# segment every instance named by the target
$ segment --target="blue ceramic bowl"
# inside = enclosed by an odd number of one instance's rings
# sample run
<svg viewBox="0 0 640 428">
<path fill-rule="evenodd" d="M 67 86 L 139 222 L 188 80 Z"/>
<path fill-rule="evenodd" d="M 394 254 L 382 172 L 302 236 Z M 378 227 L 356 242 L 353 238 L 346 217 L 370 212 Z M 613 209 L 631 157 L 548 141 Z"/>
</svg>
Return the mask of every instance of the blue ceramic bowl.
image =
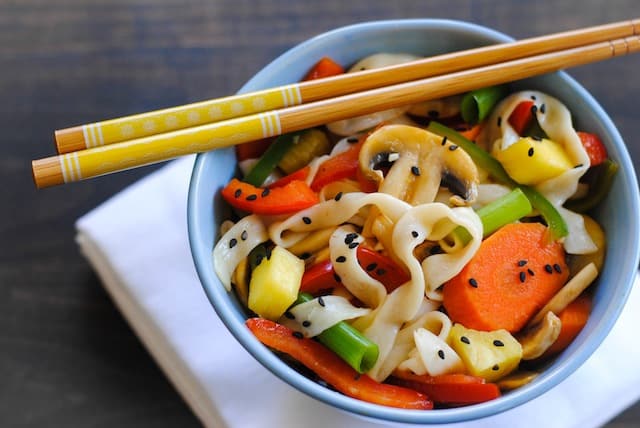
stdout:
<svg viewBox="0 0 640 428">
<path fill-rule="evenodd" d="M 214 273 L 211 254 L 220 223 L 228 212 L 218 192 L 235 173 L 235 157 L 233 148 L 200 154 L 195 163 L 189 191 L 188 220 L 190 243 L 194 261 L 202 284 L 215 310 L 232 334 L 264 367 L 300 391 L 338 409 L 377 420 L 423 424 L 453 422 L 482 418 L 521 405 L 554 387 L 579 367 L 601 343 L 616 321 L 630 292 L 640 253 L 639 210 L 639 194 L 632 163 L 621 137 L 608 116 L 587 91 L 565 74 L 559 73 L 522 81 L 516 85 L 520 88 L 537 89 L 551 94 L 563 101 L 574 115 L 578 128 L 598 134 L 606 145 L 610 155 L 621 167 L 612 191 L 595 215 L 607 233 L 608 250 L 604 267 L 596 286 L 594 307 L 589 322 L 571 346 L 549 365 L 541 375 L 531 383 L 490 402 L 461 408 L 426 411 L 404 410 L 376 405 L 353 399 L 326 388 L 300 374 L 259 343 L 244 325 L 245 312 L 233 293 L 227 293 Z M 373 22 L 345 27 L 315 37 L 289 50 L 256 74 L 240 91 L 246 92 L 298 81 L 319 58 L 327 54 L 342 64 L 350 64 L 363 57 L 376 52 L 407 52 L 425 56 L 511 40 L 506 35 L 472 24 L 443 20 L 418 19 Z"/>
</svg>

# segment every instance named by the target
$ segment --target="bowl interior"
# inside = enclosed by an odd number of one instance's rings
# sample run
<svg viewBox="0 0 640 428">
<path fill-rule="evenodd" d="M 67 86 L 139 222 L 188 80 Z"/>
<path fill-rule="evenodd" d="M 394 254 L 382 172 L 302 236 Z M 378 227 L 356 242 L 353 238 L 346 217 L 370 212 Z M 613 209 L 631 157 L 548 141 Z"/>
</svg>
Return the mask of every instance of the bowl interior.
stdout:
<svg viewBox="0 0 640 428">
<path fill-rule="evenodd" d="M 382 407 L 352 399 L 323 387 L 299 374 L 260 344 L 244 326 L 244 309 L 232 293 L 227 293 L 213 271 L 211 254 L 218 232 L 218 225 L 228 212 L 218 192 L 235 173 L 235 157 L 233 149 L 218 150 L 198 155 L 193 172 L 189 191 L 188 212 L 189 239 L 196 268 L 204 289 L 214 308 L 229 330 L 246 349 L 269 370 L 299 390 L 338 408 L 375 419 L 413 423 L 444 423 L 480 418 L 506 410 L 534 398 L 560 382 L 582 364 L 604 339 L 620 313 L 629 293 L 638 264 L 640 233 L 638 225 L 638 187 L 630 158 L 621 137 L 604 111 L 584 89 L 564 73 L 556 73 L 515 83 L 514 89 L 537 89 L 555 96 L 565 103 L 574 116 L 577 128 L 598 134 L 606 145 L 610 155 L 621 167 L 612 189 L 605 202 L 595 214 L 605 229 L 609 245 L 604 268 L 597 283 L 593 311 L 588 324 L 571 346 L 560 356 L 533 382 L 494 401 L 467 407 L 429 412 L 411 411 Z M 367 55 L 378 52 L 407 52 L 425 56 L 510 40 L 507 36 L 484 27 L 455 21 L 419 19 L 412 20 L 371 22 L 342 28 L 313 38 L 293 48 L 272 62 L 252 78 L 240 91 L 246 92 L 298 81 L 319 58 L 328 55 L 343 64 L 350 64 Z"/>
</svg>

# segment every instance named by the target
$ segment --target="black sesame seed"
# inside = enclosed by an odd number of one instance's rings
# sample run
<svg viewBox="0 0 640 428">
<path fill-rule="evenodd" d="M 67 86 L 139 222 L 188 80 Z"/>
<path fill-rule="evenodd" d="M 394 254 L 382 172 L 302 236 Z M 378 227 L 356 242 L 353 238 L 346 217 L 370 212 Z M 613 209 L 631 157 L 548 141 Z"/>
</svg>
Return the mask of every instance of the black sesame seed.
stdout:
<svg viewBox="0 0 640 428">
<path fill-rule="evenodd" d="M 583 164 L 581 163 L 576 165 L 575 164 L 574 168 L 579 168 L 583 167 Z"/>
<path fill-rule="evenodd" d="M 353 249 L 357 247 L 358 247 L 359 243 L 360 242 L 353 242 L 348 245 L 349 250 L 350 249 Z"/>
<path fill-rule="evenodd" d="M 528 156 L 531 157 L 534 155 L 534 148 L 532 147 L 530 147 L 528 151 Z"/>
<path fill-rule="evenodd" d="M 545 271 L 550 274 L 553 273 L 553 269 L 551 265 L 550 264 L 546 264 L 544 267 Z"/>
<path fill-rule="evenodd" d="M 530 98 L 535 101 L 537 99 L 535 95 L 531 95 L 531 97 Z"/>
<path fill-rule="evenodd" d="M 347 245 L 352 243 L 358 236 L 358 234 L 356 233 L 350 233 L 346 235 L 344 241 Z"/>
<path fill-rule="evenodd" d="M 303 252 L 299 257 L 304 260 L 309 259 L 307 258 L 311 257 L 311 253 L 307 252 Z"/>
<path fill-rule="evenodd" d="M 336 258 L 336 262 L 340 263 L 344 263 L 346 261 L 346 257 L 344 256 L 340 256 Z"/>
<path fill-rule="evenodd" d="M 248 201 L 255 201 L 257 199 L 257 195 L 253 194 L 252 194 L 246 197 L 247 202 Z"/>
<path fill-rule="evenodd" d="M 323 307 L 325 307 L 325 303 L 322 297 L 323 296 L 319 296 L 317 300 L 318 300 L 318 304 Z"/>
<path fill-rule="evenodd" d="M 303 339 L 304 337 L 304 336 L 301 332 L 295 331 L 292 333 L 293 337 L 294 337 L 298 339 Z"/>
<path fill-rule="evenodd" d="M 234 197 L 237 198 L 241 197 L 242 191 L 241 189 L 237 189 L 234 193 Z"/>
<path fill-rule="evenodd" d="M 348 137 L 346 141 L 351 144 L 357 143 L 358 142 L 358 138 L 354 137 Z"/>
<path fill-rule="evenodd" d="M 442 140 L 441 146 L 442 144 L 442 146 L 446 145 L 447 141 L 447 136 L 444 136 Z"/>
<path fill-rule="evenodd" d="M 504 345 L 505 344 L 501 341 L 496 339 L 496 340 L 493 341 L 493 345 L 497 347 L 503 347 Z"/>
<path fill-rule="evenodd" d="M 527 264 L 527 260 L 522 259 L 517 262 L 517 265 L 520 267 L 525 266 Z"/>
<path fill-rule="evenodd" d="M 471 286 L 475 288 L 479 287 L 478 286 L 477 280 L 474 278 L 470 278 L 468 281 Z"/>
<path fill-rule="evenodd" d="M 241 238 L 244 242 L 246 240 L 248 236 L 248 232 L 246 230 L 243 230 L 242 234 L 241 232 Z"/>
<path fill-rule="evenodd" d="M 284 314 L 286 318 L 291 319 L 291 320 L 295 319 L 295 318 L 294 314 L 289 311 L 286 311 Z"/>
<path fill-rule="evenodd" d="M 458 146 L 454 144 L 451 144 L 448 149 L 451 151 L 455 151 L 457 148 L 458 150 Z"/>
<path fill-rule="evenodd" d="M 333 275 L 336 282 L 341 283 L 341 278 L 337 273 L 333 273 L 335 274 Z"/>
<path fill-rule="evenodd" d="M 540 109 L 539 109 L 542 114 L 545 114 L 546 110 L 546 106 L 543 102 L 543 104 L 541 104 Z"/>
<path fill-rule="evenodd" d="M 262 191 L 261 196 L 264 197 L 265 197 L 269 195 L 270 191 L 270 189 L 269 188 L 266 188 Z"/>
<path fill-rule="evenodd" d="M 500 127 L 501 127 L 502 119 L 502 118 L 500 115 L 497 120 L 497 126 Z"/>
<path fill-rule="evenodd" d="M 493 366 L 492 369 L 493 371 L 497 371 L 499 370 L 499 366 L 497 364 Z"/>
<path fill-rule="evenodd" d="M 231 240 L 230 238 L 229 244 L 229 248 L 233 248 L 237 243 L 238 242 L 237 239 L 233 238 Z"/>
<path fill-rule="evenodd" d="M 437 355 L 438 353 L 439 358 L 443 360 L 445 359 L 445 354 L 443 350 L 438 350 Z"/>
<path fill-rule="evenodd" d="M 520 272 L 519 275 L 519 279 L 521 283 L 524 283 L 526 279 L 526 275 L 525 272 Z"/>
<path fill-rule="evenodd" d="M 413 238 L 417 238 L 419 235 L 420 234 L 416 231 L 412 231 L 411 234 Z"/>
<path fill-rule="evenodd" d="M 553 269 L 558 273 L 562 273 L 562 270 L 560 265 L 556 263 L 556 264 L 553 265 Z"/>
<path fill-rule="evenodd" d="M 531 269 L 529 269 L 531 268 L 527 269 L 527 273 L 528 272 L 530 276 L 535 276 L 535 272 Z"/>
<path fill-rule="evenodd" d="M 377 275 L 380 276 L 384 275 L 386 272 L 386 270 L 381 268 L 379 269 L 377 269 L 376 272 Z"/>
<path fill-rule="evenodd" d="M 304 327 L 308 327 L 311 326 L 311 322 L 309 320 L 305 320 L 302 322 L 302 326 Z"/>
<path fill-rule="evenodd" d="M 335 195 L 334 199 L 335 201 L 339 201 L 341 198 L 343 194 L 343 192 L 339 192 Z"/>
<path fill-rule="evenodd" d="M 366 271 L 374 271 L 372 270 L 376 269 L 377 265 L 376 263 L 372 263 L 366 266 Z"/>
<path fill-rule="evenodd" d="M 461 336 L 460 339 L 460 341 L 466 344 L 470 344 L 470 340 L 465 336 Z"/>
<path fill-rule="evenodd" d="M 356 373 L 355 377 L 354 375 L 354 380 L 357 381 L 360 379 L 361 375 L 360 373 Z"/>
<path fill-rule="evenodd" d="M 306 217 L 302 217 L 302 221 L 306 224 L 308 225 L 312 223 L 312 220 L 308 217 L 304 216 Z"/>
<path fill-rule="evenodd" d="M 419 167 L 415 166 L 412 166 L 411 169 L 411 173 L 415 176 L 420 176 L 420 171 Z"/>
<path fill-rule="evenodd" d="M 535 104 L 531 106 L 531 112 L 534 116 L 537 112 L 538 108 Z"/>
</svg>

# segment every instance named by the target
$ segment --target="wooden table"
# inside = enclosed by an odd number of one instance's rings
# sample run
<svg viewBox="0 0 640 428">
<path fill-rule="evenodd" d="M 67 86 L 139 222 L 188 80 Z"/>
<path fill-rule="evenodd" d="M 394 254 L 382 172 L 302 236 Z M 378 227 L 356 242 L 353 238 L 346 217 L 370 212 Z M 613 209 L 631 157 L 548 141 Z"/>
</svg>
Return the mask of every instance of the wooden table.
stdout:
<svg viewBox="0 0 640 428">
<path fill-rule="evenodd" d="M 52 131 L 67 126 L 230 94 L 266 63 L 296 43 L 331 28 L 365 20 L 396 18 L 435 17 L 460 19 L 490 26 L 519 38 L 637 17 L 637 0 L 495 1 L 448 0 L 444 1 L 326 0 L 318 2 L 227 0 L 3 0 L 0 5 L 0 109 L 2 191 L 0 269 L 0 426 L 108 426 L 131 427 L 195 426 L 199 424 L 119 314 L 74 242 L 74 221 L 84 213 L 155 168 L 149 167 L 64 187 L 36 191 L 30 179 L 30 160 L 53 154 Z M 640 146 L 637 142 L 640 55 L 572 69 L 571 73 L 602 103 L 626 140 L 637 164 L 640 159 Z M 640 405 L 617 418 L 610 426 L 627 427 L 640 425 Z"/>
</svg>

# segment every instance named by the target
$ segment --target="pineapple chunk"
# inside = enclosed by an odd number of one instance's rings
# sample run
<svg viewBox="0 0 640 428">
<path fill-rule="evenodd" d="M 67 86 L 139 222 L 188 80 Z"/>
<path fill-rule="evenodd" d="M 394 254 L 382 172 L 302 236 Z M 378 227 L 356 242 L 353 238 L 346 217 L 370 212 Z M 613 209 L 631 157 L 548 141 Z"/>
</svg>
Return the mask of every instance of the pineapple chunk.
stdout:
<svg viewBox="0 0 640 428">
<path fill-rule="evenodd" d="M 566 153 L 561 145 L 548 139 L 536 140 L 530 137 L 526 137 L 519 140 L 503 150 L 494 150 L 494 155 L 508 173 L 510 177 L 520 184 L 531 185 L 535 185 L 546 180 L 557 176 L 573 167 Z"/>
<path fill-rule="evenodd" d="M 506 330 L 502 329 L 489 332 L 468 329 L 457 322 L 451 329 L 448 338 L 449 344 L 460 357 L 469 373 L 473 375 L 482 377 L 491 383 L 507 375 L 517 368 L 522 356 L 522 348 L 519 342 Z"/>
<path fill-rule="evenodd" d="M 261 317 L 275 321 L 282 316 L 289 306 L 296 300 L 304 271 L 304 261 L 300 259 L 282 247 L 275 246 L 272 251 L 270 257 L 265 259 L 253 270 L 249 286 L 248 307 Z"/>
</svg>

